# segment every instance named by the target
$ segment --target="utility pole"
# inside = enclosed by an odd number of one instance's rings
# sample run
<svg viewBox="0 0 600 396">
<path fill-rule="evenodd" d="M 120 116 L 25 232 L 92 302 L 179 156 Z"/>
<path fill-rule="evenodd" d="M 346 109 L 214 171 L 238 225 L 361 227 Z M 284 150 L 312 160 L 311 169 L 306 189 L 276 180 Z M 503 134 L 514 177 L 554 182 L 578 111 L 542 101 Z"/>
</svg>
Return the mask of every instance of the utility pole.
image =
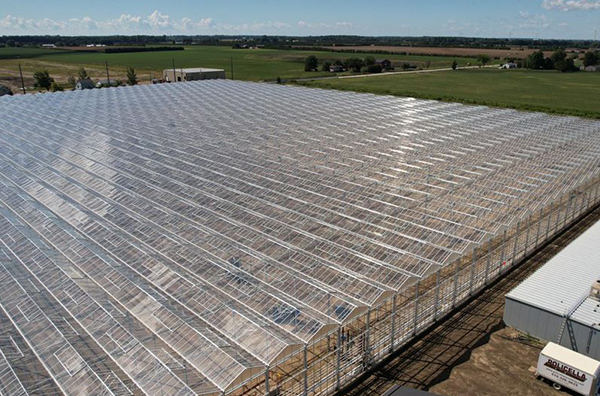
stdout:
<svg viewBox="0 0 600 396">
<path fill-rule="evenodd" d="M 597 28 L 594 28 L 594 41 L 597 41 Z"/>
<path fill-rule="evenodd" d="M 234 80 L 234 76 L 233 61 L 233 56 L 231 56 L 230 61 L 231 67 L 230 65 L 231 69 L 231 79 Z"/>
<path fill-rule="evenodd" d="M 111 87 L 109 72 L 108 63 L 109 62 L 105 61 L 106 70 L 108 86 Z"/>
<path fill-rule="evenodd" d="M 175 65 L 174 58 L 172 58 L 172 62 L 173 76 L 173 82 L 177 81 L 176 80 L 176 76 Z"/>
<path fill-rule="evenodd" d="M 20 75 L 22 86 L 23 94 L 26 94 L 24 80 L 21 65 L 19 62 L 19 69 Z"/>
</svg>

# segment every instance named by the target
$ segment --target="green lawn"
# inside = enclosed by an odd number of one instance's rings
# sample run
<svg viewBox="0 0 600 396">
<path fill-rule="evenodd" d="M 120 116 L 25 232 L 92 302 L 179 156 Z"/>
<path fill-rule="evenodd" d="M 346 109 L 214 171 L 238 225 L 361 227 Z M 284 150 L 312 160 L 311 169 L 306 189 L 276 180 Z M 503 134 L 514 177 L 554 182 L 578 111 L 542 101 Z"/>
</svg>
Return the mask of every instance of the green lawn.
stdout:
<svg viewBox="0 0 600 396">
<path fill-rule="evenodd" d="M 25 72 L 30 74 L 36 69 L 47 68 L 59 77 L 63 65 L 75 67 L 81 65 L 102 70 L 106 60 L 116 73 L 122 73 L 129 65 L 148 75 L 160 76 L 163 69 L 171 68 L 173 57 L 177 68 L 200 67 L 225 68 L 229 79 L 231 58 L 233 57 L 235 78 L 254 81 L 265 80 L 273 80 L 279 77 L 288 79 L 329 75 L 331 73 L 317 72 L 304 72 L 303 67 L 305 58 L 309 55 L 316 55 L 321 62 L 352 57 L 364 57 L 370 54 L 360 54 L 311 51 L 255 49 L 235 50 L 229 47 L 201 46 L 186 46 L 184 51 L 177 51 L 107 54 L 95 52 L 79 52 L 34 48 L 0 48 L 0 73 L 4 70 L 18 69 L 18 63 L 22 64 Z M 387 58 L 399 63 L 409 62 L 423 68 L 426 62 L 430 62 L 429 68 L 449 67 L 455 58 L 448 57 L 384 55 L 371 55 L 377 58 Z M 459 64 L 475 63 L 476 59 L 466 58 L 456 58 Z"/>
<path fill-rule="evenodd" d="M 575 73 L 563 73 L 552 71 L 502 70 L 494 69 L 471 69 L 465 70 L 417 74 L 396 75 L 351 79 L 325 80 L 301 83 L 305 86 L 412 97 L 495 106 L 580 116 L 600 119 L 600 73 L 579 72 Z"/>
</svg>

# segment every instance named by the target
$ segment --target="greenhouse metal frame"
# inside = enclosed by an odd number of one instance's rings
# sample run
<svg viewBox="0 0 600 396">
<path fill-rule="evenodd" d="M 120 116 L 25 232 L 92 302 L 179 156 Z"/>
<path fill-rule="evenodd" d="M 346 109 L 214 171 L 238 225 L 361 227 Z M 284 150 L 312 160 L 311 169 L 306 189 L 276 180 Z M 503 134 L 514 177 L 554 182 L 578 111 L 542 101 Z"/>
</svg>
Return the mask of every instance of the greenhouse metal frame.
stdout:
<svg viewBox="0 0 600 396">
<path fill-rule="evenodd" d="M 0 391 L 10 394 L 195 395 L 327 395 L 342 387 L 414 337 L 599 203 L 600 153 L 600 121 L 431 101 L 232 81 L 218 80 L 0 98 Z"/>
</svg>

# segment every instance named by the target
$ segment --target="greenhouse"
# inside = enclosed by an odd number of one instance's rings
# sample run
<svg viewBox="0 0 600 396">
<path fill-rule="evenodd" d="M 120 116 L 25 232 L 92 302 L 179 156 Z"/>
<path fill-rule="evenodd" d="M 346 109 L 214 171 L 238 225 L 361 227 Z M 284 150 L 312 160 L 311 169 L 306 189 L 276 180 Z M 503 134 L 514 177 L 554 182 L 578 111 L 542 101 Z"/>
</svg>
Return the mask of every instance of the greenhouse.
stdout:
<svg viewBox="0 0 600 396">
<path fill-rule="evenodd" d="M 15 395 L 327 395 L 344 386 L 436 321 L 599 203 L 600 121 L 404 98 L 222 80 L 215 80 L 9 97 L 0 100 L 0 393 Z"/>
</svg>

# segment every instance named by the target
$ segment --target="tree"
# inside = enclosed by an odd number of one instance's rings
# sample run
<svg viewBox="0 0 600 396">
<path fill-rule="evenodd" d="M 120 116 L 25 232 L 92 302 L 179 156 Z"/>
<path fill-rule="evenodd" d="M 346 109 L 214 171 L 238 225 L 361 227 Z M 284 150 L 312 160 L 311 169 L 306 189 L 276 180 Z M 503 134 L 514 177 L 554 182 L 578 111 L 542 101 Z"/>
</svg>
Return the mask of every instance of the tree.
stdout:
<svg viewBox="0 0 600 396">
<path fill-rule="evenodd" d="M 360 72 L 363 66 L 364 66 L 364 62 L 362 59 L 358 58 L 348 58 L 350 59 L 346 59 L 345 63 L 346 69 L 350 69 L 354 72 Z"/>
<path fill-rule="evenodd" d="M 564 60 L 558 61 L 554 63 L 554 68 L 559 71 L 564 72 L 572 72 L 580 70 L 575 65 L 573 58 L 569 58 Z"/>
<path fill-rule="evenodd" d="M 542 69 L 546 68 L 546 60 L 545 60 L 543 51 L 539 50 L 539 51 L 534 52 L 528 56 L 527 63 L 527 67 L 531 69 Z"/>
<path fill-rule="evenodd" d="M 74 89 L 76 86 L 77 81 L 76 81 L 75 77 L 71 74 L 70 73 L 67 80 L 70 87 Z"/>
<path fill-rule="evenodd" d="M 406 70 L 410 69 L 411 65 L 410 64 L 405 62 L 406 63 L 403 63 L 401 67 L 402 67 L 402 69 L 406 71 Z"/>
<path fill-rule="evenodd" d="M 54 81 L 54 79 L 50 77 L 49 72 L 46 70 L 41 70 L 43 71 L 39 71 L 35 72 L 33 76 L 35 80 L 34 87 L 37 88 L 44 88 L 48 91 L 49 91 L 51 86 Z"/>
<path fill-rule="evenodd" d="M 563 49 L 559 49 L 552 53 L 550 59 L 554 65 L 561 63 L 562 63 L 566 60 L 567 56 L 566 52 Z"/>
<path fill-rule="evenodd" d="M 380 73 L 382 72 L 382 68 L 381 65 L 376 64 L 372 64 L 372 65 L 367 66 L 367 72 L 370 73 Z"/>
<path fill-rule="evenodd" d="M 312 55 L 309 55 L 305 60 L 305 71 L 314 71 L 318 70 L 318 60 L 316 56 Z"/>
<path fill-rule="evenodd" d="M 281 78 L 278 76 L 276 82 L 277 80 L 277 84 L 281 84 L 282 82 Z"/>
<path fill-rule="evenodd" d="M 10 39 L 9 39 L 6 41 L 6 45 L 9 47 L 15 47 L 15 45 L 16 45 L 14 40 Z"/>
<path fill-rule="evenodd" d="M 477 57 L 477 61 L 479 62 L 481 66 L 485 66 L 487 64 L 491 61 L 491 57 L 489 55 L 485 54 L 479 54 Z"/>
<path fill-rule="evenodd" d="M 431 61 L 429 60 L 427 60 L 424 65 L 425 67 L 425 69 L 429 69 L 429 68 L 431 65 Z"/>
<path fill-rule="evenodd" d="M 376 61 L 376 59 L 372 56 L 368 56 L 364 58 L 364 62 L 365 66 L 368 66 L 375 65 Z"/>
<path fill-rule="evenodd" d="M 136 73 L 134 68 L 132 67 L 128 67 L 127 70 L 127 84 L 132 86 L 137 84 L 138 82 Z"/>
<path fill-rule="evenodd" d="M 324 62 L 322 66 L 322 71 L 327 72 L 331 71 L 330 70 L 331 64 L 330 62 Z"/>
<path fill-rule="evenodd" d="M 452 67 L 452 70 L 456 70 L 458 66 L 457 62 L 454 60 L 451 67 Z"/>
<path fill-rule="evenodd" d="M 84 67 L 80 67 L 78 70 L 78 79 L 80 80 L 84 80 L 89 79 L 89 76 L 87 72 Z"/>
<path fill-rule="evenodd" d="M 61 87 L 53 80 L 50 87 L 50 91 L 53 92 L 58 92 L 63 91 L 63 88 Z"/>
<path fill-rule="evenodd" d="M 587 51 L 584 57 L 583 63 L 585 67 L 592 66 L 594 66 L 600 63 L 600 54 L 597 52 L 591 51 Z"/>
</svg>

